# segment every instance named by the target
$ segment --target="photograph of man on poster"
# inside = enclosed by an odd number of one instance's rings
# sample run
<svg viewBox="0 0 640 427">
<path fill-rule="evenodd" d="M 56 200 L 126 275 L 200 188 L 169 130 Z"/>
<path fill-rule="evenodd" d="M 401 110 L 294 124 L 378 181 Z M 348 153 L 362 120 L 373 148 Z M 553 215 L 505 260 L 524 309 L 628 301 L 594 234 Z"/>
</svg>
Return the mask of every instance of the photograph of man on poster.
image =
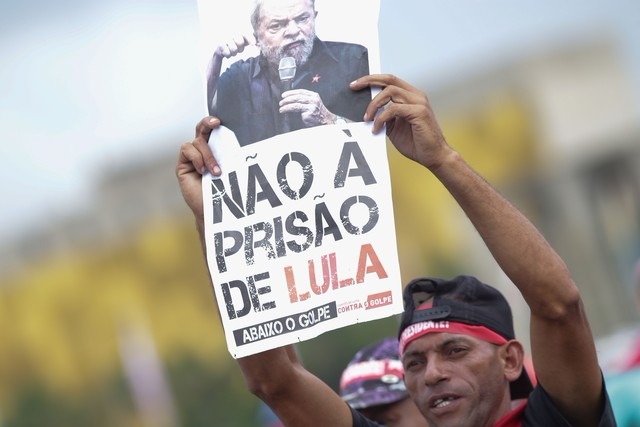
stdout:
<svg viewBox="0 0 640 427">
<path fill-rule="evenodd" d="M 240 145 L 245 146 L 281 134 L 296 130 L 318 126 L 362 121 L 366 107 L 371 99 L 370 89 L 355 92 L 349 88 L 349 83 L 370 72 L 368 49 L 360 44 L 321 40 L 316 34 L 316 22 L 318 15 L 314 0 L 254 0 L 250 17 L 253 35 L 237 36 L 219 44 L 214 50 L 207 69 L 207 103 L 210 115 L 220 118 L 222 125 L 233 131 Z M 225 58 L 232 58 L 254 44 L 259 50 L 259 54 L 233 63 L 222 73 L 222 66 Z"/>
</svg>

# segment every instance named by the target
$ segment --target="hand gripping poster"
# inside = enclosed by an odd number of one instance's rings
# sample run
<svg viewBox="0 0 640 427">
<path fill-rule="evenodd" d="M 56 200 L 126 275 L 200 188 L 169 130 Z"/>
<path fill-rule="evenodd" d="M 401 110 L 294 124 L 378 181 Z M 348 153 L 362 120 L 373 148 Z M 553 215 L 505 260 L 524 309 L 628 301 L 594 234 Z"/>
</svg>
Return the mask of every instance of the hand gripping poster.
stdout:
<svg viewBox="0 0 640 427">
<path fill-rule="evenodd" d="M 364 75 L 380 72 L 377 27 L 379 1 L 368 0 L 278 0 L 238 1 L 199 0 L 208 114 L 218 117 L 223 125 L 212 133 L 209 144 L 223 172 L 218 178 L 207 174 L 202 180 L 205 217 L 205 239 L 208 265 L 229 351 L 236 358 L 309 339 L 327 331 L 392 315 L 402 311 L 401 281 L 399 272 L 389 174 L 384 133 L 372 135 L 370 123 L 362 122 L 365 110 L 376 90 L 351 91 L 348 83 Z"/>
</svg>

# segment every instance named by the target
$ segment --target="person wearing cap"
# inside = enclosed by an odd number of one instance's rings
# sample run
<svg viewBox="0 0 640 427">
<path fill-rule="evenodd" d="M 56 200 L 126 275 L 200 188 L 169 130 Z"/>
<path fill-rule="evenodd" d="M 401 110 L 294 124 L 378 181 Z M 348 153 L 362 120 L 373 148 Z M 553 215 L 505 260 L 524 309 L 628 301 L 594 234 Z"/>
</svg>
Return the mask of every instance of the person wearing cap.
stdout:
<svg viewBox="0 0 640 427">
<path fill-rule="evenodd" d="M 479 175 L 444 139 L 426 94 L 393 75 L 366 75 L 350 83 L 353 91 L 375 86 L 381 89 L 368 105 L 363 119 L 372 123 L 372 133 L 384 131 L 400 153 L 423 166 L 448 190 L 472 223 L 499 266 L 521 293 L 530 309 L 532 358 L 538 385 L 531 391 L 530 379 L 523 371 L 524 352 L 522 344 L 515 339 L 509 306 L 498 291 L 470 276 L 460 276 L 450 280 L 429 278 L 413 281 L 405 288 L 404 299 L 406 307 L 399 335 L 405 383 L 412 399 L 431 427 L 552 426 L 602 427 L 616 425 L 597 358 L 594 341 L 581 297 L 566 265 L 531 222 Z M 286 426 L 311 426 L 356 427 L 377 425 L 349 406 L 326 384 L 303 367 L 290 345 L 236 360 L 249 390 L 268 404 Z M 201 173 L 207 170 L 219 176 L 220 169 L 207 144 L 211 130 L 221 125 L 218 118 L 206 117 L 196 126 L 196 138 L 182 145 L 176 169 L 184 199 L 194 213 L 198 230 L 203 239 Z M 512 410 L 510 402 L 522 396 L 528 399 L 519 407 Z"/>
<path fill-rule="evenodd" d="M 343 400 L 348 403 L 350 407 L 358 411 L 369 419 L 387 427 L 428 427 L 427 422 L 411 399 L 403 380 L 403 368 L 398 356 L 398 339 L 393 337 L 386 337 L 359 350 L 343 371 L 340 380 L 340 394 Z"/>
</svg>

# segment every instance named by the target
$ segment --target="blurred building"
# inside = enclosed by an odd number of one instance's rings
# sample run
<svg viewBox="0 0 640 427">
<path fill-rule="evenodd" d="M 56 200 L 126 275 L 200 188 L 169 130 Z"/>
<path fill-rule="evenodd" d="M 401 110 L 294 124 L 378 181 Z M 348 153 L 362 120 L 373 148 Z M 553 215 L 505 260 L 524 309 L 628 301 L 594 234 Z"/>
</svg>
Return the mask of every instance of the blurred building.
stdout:
<svg viewBox="0 0 640 427">
<path fill-rule="evenodd" d="M 133 385 L 126 386 L 121 338 L 123 320 L 141 318 L 153 343 L 155 371 L 168 370 L 165 399 L 172 395 L 177 400 L 175 417 L 185 426 L 210 425 L 212 409 L 251 413 L 234 399 L 244 387 L 224 384 L 230 362 L 217 320 L 197 239 L 174 176 L 175 152 L 150 157 L 145 164 L 125 163 L 105 173 L 95 189 L 93 201 L 84 210 L 50 218 L 15 241 L 0 242 L 0 339 L 5 347 L 0 354 L 0 408 L 4 418 L 29 408 L 29 395 L 15 392 L 32 385 L 80 400 L 91 394 L 93 408 L 106 424 L 96 424 L 97 417 L 80 412 L 78 425 L 137 425 Z M 567 262 L 582 292 L 595 335 L 604 336 L 639 319 L 629 295 L 633 265 L 640 255 L 640 114 L 629 79 L 610 39 L 596 38 L 536 51 L 478 70 L 473 70 L 434 91 L 426 88 L 449 142 L 482 174 L 512 199 L 531 218 Z M 454 202 L 427 173 L 389 149 L 401 268 L 404 280 L 421 275 L 451 275 L 466 271 L 503 288 L 514 306 L 518 336 L 528 342 L 527 308 L 494 262 Z M 116 384 L 106 392 L 101 384 Z M 129 395 L 122 401 L 112 396 Z"/>
<path fill-rule="evenodd" d="M 565 260 L 581 290 L 595 336 L 603 336 L 639 319 L 631 297 L 633 265 L 640 255 L 640 110 L 626 66 L 618 55 L 613 40 L 597 37 L 545 48 L 537 52 L 527 51 L 505 63 L 463 73 L 468 77 L 449 83 L 444 89 L 430 92 L 430 99 L 450 144 L 465 155 L 468 161 L 512 200 L 530 217 Z M 455 271 L 469 271 L 501 286 L 515 307 L 517 336 L 528 337 L 528 309 L 519 295 L 496 268 L 483 244 L 451 199 L 435 184 L 422 194 L 415 194 L 414 187 L 397 184 L 394 188 L 394 197 L 414 204 L 413 212 L 401 207 L 396 209 L 398 234 L 403 275 L 410 277 L 427 273 L 432 269 L 451 274 Z M 423 181 L 432 184 L 419 168 L 408 169 L 397 156 L 392 156 L 392 166 L 405 182 Z M 426 222 L 418 234 L 426 237 L 417 241 L 415 223 Z M 449 259 L 441 259 L 444 248 Z M 427 260 L 414 254 L 428 254 Z"/>
<path fill-rule="evenodd" d="M 81 251 L 114 243 L 128 238 L 151 218 L 152 221 L 172 220 L 187 213 L 187 209 L 182 200 L 173 170 L 175 165 L 175 158 L 166 154 L 145 159 L 147 163 L 118 165 L 104 171 L 93 192 L 91 203 L 77 211 L 66 210 L 66 215 L 50 217 L 39 225 L 21 234 L 20 238 L 0 245 L 0 270 L 6 274 L 24 267 L 52 254 L 59 253 Z M 49 212 L 43 212 L 43 216 L 48 216 Z M 59 212 L 65 209 L 55 209 Z"/>
</svg>

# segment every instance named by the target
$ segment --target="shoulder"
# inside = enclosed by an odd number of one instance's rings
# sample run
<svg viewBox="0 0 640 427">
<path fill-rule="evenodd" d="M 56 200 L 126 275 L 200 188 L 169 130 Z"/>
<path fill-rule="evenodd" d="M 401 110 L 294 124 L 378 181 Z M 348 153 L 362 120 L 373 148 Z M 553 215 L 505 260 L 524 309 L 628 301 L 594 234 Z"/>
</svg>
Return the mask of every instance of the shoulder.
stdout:
<svg viewBox="0 0 640 427">
<path fill-rule="evenodd" d="M 347 69 L 351 70 L 355 67 L 360 69 L 357 74 L 368 74 L 368 50 L 363 46 L 358 44 L 332 41 L 322 41 L 317 38 L 312 55 L 313 59 L 310 63 L 332 64 L 336 65 L 342 69 Z"/>
<path fill-rule="evenodd" d="M 228 79 L 243 75 L 249 75 L 258 63 L 258 57 L 249 57 L 251 58 L 238 60 L 231 64 L 221 75 L 221 79 Z"/>
<path fill-rule="evenodd" d="M 358 57 L 367 52 L 367 48 L 359 44 L 350 43 L 333 41 L 325 41 L 321 43 L 331 52 L 335 54 L 342 55 L 347 55 L 358 56 Z"/>
</svg>

